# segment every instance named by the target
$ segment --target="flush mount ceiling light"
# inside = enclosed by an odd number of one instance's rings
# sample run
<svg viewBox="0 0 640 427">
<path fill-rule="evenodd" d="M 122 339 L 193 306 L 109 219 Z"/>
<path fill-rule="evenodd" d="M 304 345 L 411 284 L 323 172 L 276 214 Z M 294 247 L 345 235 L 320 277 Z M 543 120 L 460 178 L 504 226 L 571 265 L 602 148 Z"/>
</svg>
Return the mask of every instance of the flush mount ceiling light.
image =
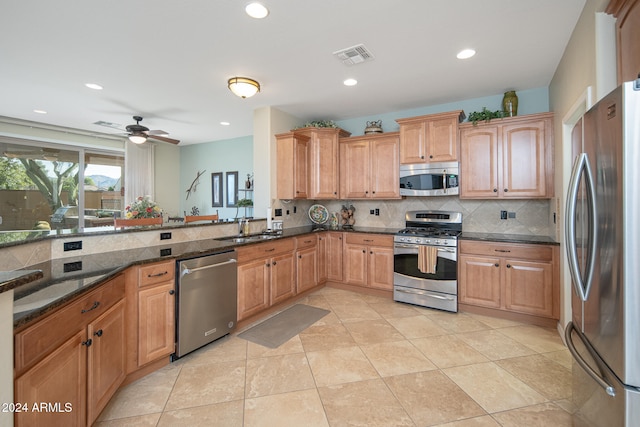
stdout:
<svg viewBox="0 0 640 427">
<path fill-rule="evenodd" d="M 246 98 L 250 97 L 254 95 L 260 91 L 260 84 L 256 81 L 252 79 L 244 77 L 235 77 L 228 80 L 228 88 L 236 95 L 242 98 Z"/>
<path fill-rule="evenodd" d="M 39 114 L 47 114 L 47 111 L 39 109 L 34 109 L 33 112 Z"/>
<path fill-rule="evenodd" d="M 269 14 L 269 10 L 265 6 L 258 2 L 251 2 L 245 6 L 245 10 L 247 14 L 251 17 L 256 19 L 260 19 L 264 18 Z"/>
<path fill-rule="evenodd" d="M 346 86 L 354 86 L 358 84 L 357 80 L 352 78 L 349 78 L 345 80 L 344 79 L 343 84 Z"/>
<path fill-rule="evenodd" d="M 467 59 L 473 57 L 476 53 L 476 51 L 472 49 L 465 49 L 461 51 L 455 56 L 459 59 Z"/>
</svg>

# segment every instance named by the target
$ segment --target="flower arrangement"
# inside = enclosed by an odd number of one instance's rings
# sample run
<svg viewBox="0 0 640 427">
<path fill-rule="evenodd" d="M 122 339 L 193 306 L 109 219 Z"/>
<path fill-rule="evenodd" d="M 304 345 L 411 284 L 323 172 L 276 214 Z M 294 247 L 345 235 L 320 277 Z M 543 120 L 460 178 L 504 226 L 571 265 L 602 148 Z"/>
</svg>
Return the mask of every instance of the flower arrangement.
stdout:
<svg viewBox="0 0 640 427">
<path fill-rule="evenodd" d="M 125 219 L 153 218 L 161 217 L 162 211 L 160 207 L 152 200 L 150 196 L 139 196 L 136 200 L 125 208 Z"/>
</svg>

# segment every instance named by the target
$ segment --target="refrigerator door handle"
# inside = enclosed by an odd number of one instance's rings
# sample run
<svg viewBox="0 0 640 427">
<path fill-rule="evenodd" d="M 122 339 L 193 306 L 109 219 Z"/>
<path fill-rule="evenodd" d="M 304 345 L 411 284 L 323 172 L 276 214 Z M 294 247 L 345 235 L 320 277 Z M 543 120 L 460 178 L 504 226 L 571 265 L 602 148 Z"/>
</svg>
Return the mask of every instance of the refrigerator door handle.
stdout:
<svg viewBox="0 0 640 427">
<path fill-rule="evenodd" d="M 568 191 L 566 207 L 565 232 L 566 247 L 568 259 L 569 269 L 576 292 L 583 302 L 587 300 L 591 289 L 593 274 L 595 265 L 597 232 L 595 183 L 587 153 L 581 153 L 576 159 L 574 163 Z M 586 276 L 583 278 L 580 273 L 577 257 L 575 219 L 576 209 L 580 179 L 584 173 L 586 184 L 589 195 L 588 197 L 590 213 L 589 218 L 590 244 L 588 255 Z"/>
<path fill-rule="evenodd" d="M 565 340 L 568 348 L 573 357 L 583 370 L 600 386 L 604 389 L 609 396 L 614 397 L 616 396 L 616 391 L 614 387 L 608 383 L 584 361 L 577 351 L 573 343 L 571 333 L 575 328 L 573 322 L 569 322 L 565 330 Z M 589 352 L 592 352 L 590 344 L 585 341 L 576 329 L 579 337 Z"/>
</svg>

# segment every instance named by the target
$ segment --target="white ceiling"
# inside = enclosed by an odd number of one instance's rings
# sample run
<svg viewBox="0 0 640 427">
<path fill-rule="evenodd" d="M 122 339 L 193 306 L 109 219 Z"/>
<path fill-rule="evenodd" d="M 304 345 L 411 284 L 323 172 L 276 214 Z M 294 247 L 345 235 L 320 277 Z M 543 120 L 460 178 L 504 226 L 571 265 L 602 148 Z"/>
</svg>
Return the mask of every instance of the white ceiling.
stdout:
<svg viewBox="0 0 640 427">
<path fill-rule="evenodd" d="M 133 123 L 131 116 L 142 115 L 145 127 L 166 130 L 183 145 L 252 135 L 253 110 L 270 105 L 305 120 L 340 120 L 432 105 L 548 85 L 586 0 L 261 0 L 271 10 L 268 17 L 259 21 L 244 14 L 245 0 L 63 0 L 22 0 L 6 3 L 0 16 L 0 115 L 96 132 L 117 133 L 121 131 L 92 124 L 100 120 L 125 125 Z M 249 76 L 261 82 L 262 92 L 249 99 L 239 99 L 226 88 L 227 79 L 236 76 Z M 332 52 L 362 43 L 376 56 L 373 61 L 347 67 Z M 461 61 L 454 57 L 459 50 L 470 47 L 479 52 L 472 59 Z M 341 82 L 349 76 L 360 81 L 356 87 L 346 87 Z M 105 90 L 93 91 L 83 85 L 88 82 L 100 83 Z M 47 115 L 33 113 L 33 109 L 47 110 Z M 219 125 L 221 121 L 231 122 L 230 126 Z"/>
</svg>

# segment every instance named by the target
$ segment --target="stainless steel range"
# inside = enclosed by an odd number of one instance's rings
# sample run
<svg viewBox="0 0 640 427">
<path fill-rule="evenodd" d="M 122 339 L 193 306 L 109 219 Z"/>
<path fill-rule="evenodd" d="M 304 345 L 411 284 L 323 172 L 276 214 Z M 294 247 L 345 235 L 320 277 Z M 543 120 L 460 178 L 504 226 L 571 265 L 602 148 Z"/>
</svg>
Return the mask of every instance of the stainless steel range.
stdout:
<svg viewBox="0 0 640 427">
<path fill-rule="evenodd" d="M 457 303 L 457 238 L 462 230 L 462 216 L 461 212 L 423 210 L 421 211 L 408 211 L 405 216 L 406 228 L 398 232 L 394 237 L 394 300 L 407 303 L 454 312 L 458 312 Z"/>
</svg>

